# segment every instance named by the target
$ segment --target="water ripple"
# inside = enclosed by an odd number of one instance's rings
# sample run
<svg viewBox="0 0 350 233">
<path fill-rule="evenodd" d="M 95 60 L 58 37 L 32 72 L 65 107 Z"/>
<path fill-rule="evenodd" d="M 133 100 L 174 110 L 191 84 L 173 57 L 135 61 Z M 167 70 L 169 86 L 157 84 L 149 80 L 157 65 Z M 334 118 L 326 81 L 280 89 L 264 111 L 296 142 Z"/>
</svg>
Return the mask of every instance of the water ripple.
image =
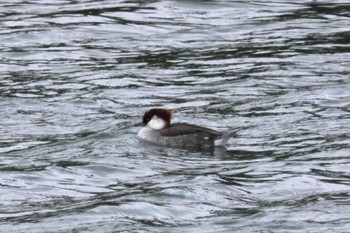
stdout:
<svg viewBox="0 0 350 233">
<path fill-rule="evenodd" d="M 78 1 L 3 1 L 0 5 L 2 24 L 0 31 L 1 70 L 0 89 L 0 221 L 4 232 L 140 232 L 233 232 L 287 231 L 292 232 L 347 232 L 349 223 L 349 132 L 350 88 L 348 79 L 350 59 L 349 40 L 349 4 L 344 0 L 330 1 L 188 1 Z M 224 148 L 218 148 L 211 154 L 146 145 L 136 140 L 136 130 L 132 125 L 139 121 L 144 111 L 155 106 L 163 106 L 173 109 L 174 120 L 194 123 L 225 131 L 238 126 L 245 128 Z"/>
</svg>

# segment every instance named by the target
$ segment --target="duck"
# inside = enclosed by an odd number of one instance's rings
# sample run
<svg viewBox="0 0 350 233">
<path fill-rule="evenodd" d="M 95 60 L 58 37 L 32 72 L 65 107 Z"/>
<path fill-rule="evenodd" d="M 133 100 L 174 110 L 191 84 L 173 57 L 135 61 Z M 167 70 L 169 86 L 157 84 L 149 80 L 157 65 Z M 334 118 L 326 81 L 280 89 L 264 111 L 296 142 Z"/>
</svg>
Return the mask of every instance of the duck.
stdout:
<svg viewBox="0 0 350 233">
<path fill-rule="evenodd" d="M 238 128 L 225 132 L 218 131 L 205 127 L 187 123 L 172 123 L 172 111 L 164 108 L 152 108 L 144 113 L 141 124 L 137 124 L 144 126 L 137 132 L 137 137 L 142 140 L 157 145 L 174 148 L 179 148 L 199 150 L 211 150 L 217 145 L 224 146 L 230 138 L 234 137 L 241 128 Z"/>
</svg>

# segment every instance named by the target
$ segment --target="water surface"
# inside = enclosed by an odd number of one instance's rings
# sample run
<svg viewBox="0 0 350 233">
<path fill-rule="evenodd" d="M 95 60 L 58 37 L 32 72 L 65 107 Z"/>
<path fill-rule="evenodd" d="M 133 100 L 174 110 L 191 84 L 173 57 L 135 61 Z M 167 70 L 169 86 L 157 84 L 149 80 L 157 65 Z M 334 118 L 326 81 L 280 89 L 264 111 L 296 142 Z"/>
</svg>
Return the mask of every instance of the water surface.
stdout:
<svg viewBox="0 0 350 233">
<path fill-rule="evenodd" d="M 350 228 L 350 156 L 350 32 L 349 20 L 350 4 L 346 1 L 257 1 L 50 1 L 11 1 L 0 2 L 0 225 L 1 232 L 218 232 L 345 232 Z M 224 131 L 239 126 L 247 127 L 237 137 L 229 141 L 226 149 L 218 148 L 211 154 L 146 145 L 135 138 L 138 128 L 132 127 L 149 108 L 160 106 L 173 109 L 174 121 L 182 121 L 201 125 Z"/>
</svg>

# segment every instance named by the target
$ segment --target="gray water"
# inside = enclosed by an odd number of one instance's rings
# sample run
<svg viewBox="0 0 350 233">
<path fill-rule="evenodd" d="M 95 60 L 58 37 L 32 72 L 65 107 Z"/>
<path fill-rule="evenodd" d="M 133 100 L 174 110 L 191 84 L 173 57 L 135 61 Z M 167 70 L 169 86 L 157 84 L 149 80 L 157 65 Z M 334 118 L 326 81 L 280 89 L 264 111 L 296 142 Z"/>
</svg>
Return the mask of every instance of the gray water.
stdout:
<svg viewBox="0 0 350 233">
<path fill-rule="evenodd" d="M 6 0 L 0 2 L 0 232 L 268 232 L 350 232 L 350 222 L 350 5 L 348 1 L 275 0 L 265 1 L 116 1 L 112 0 L 88 1 L 58 0 L 32 1 Z M 172 109 L 175 122 L 188 122 L 224 131 L 237 127 L 245 127 L 236 138 L 231 139 L 226 148 L 217 148 L 212 154 L 153 146 L 138 141 L 136 135 L 139 128 L 132 126 L 140 121 L 144 111 L 153 107 L 164 107 Z"/>
</svg>

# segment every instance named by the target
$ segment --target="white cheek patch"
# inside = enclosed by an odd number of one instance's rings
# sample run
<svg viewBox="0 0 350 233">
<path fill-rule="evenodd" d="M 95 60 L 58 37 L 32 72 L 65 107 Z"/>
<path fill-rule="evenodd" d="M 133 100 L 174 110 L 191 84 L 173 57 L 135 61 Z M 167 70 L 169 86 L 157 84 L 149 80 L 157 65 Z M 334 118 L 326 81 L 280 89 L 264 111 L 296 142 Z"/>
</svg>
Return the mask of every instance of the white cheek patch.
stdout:
<svg viewBox="0 0 350 233">
<path fill-rule="evenodd" d="M 166 127 L 166 123 L 163 119 L 158 117 L 155 114 L 152 118 L 147 124 L 148 127 L 155 130 L 159 130 L 162 129 Z"/>
</svg>

